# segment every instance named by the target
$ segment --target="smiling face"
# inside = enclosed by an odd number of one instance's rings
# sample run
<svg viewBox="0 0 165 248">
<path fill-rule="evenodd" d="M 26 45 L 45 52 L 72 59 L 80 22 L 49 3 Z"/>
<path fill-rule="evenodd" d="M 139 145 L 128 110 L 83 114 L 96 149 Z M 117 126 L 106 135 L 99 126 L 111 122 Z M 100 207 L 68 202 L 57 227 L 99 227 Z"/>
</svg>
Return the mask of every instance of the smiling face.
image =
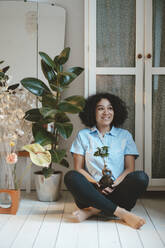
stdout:
<svg viewBox="0 0 165 248">
<path fill-rule="evenodd" d="M 112 106 L 108 99 L 104 99 L 104 98 L 102 99 L 97 103 L 96 108 L 96 125 L 98 129 L 103 128 L 111 129 L 110 128 L 110 126 L 114 118 L 114 111 Z"/>
</svg>

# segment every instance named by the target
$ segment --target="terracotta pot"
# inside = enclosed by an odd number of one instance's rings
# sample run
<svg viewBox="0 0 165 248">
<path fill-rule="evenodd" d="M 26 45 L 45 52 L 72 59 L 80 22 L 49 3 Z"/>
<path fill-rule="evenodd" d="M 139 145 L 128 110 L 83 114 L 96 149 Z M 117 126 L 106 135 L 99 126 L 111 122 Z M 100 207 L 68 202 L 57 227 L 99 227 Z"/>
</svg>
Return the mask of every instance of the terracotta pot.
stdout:
<svg viewBox="0 0 165 248">
<path fill-rule="evenodd" d="M 8 208 L 4 208 L 0 207 L 0 214 L 11 214 L 15 215 L 17 212 L 19 206 L 20 196 L 20 190 L 8 189 L 0 189 L 0 193 L 6 193 L 10 195 L 11 199 L 11 206 Z"/>
</svg>

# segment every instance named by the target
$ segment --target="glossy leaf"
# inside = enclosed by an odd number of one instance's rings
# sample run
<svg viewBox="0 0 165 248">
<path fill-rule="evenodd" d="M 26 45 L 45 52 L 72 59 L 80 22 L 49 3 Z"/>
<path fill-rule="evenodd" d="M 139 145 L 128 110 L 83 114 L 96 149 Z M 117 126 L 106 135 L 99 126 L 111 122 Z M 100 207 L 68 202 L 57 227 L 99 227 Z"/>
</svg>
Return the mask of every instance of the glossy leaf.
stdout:
<svg viewBox="0 0 165 248">
<path fill-rule="evenodd" d="M 55 116 L 55 122 L 63 123 L 66 122 L 70 122 L 70 120 L 66 114 L 64 113 L 57 113 Z"/>
<path fill-rule="evenodd" d="M 69 138 L 72 133 L 73 129 L 73 127 L 72 123 L 66 123 L 68 122 L 62 123 L 57 122 L 56 121 L 55 126 L 57 129 L 60 135 L 65 139 Z"/>
<path fill-rule="evenodd" d="M 51 151 L 52 158 L 52 162 L 56 163 L 60 163 L 63 158 L 65 157 L 66 151 L 64 150 L 53 150 L 55 151 Z"/>
<path fill-rule="evenodd" d="M 53 91 L 61 93 L 63 91 L 63 87 L 56 86 L 54 83 L 49 83 L 50 87 Z"/>
<path fill-rule="evenodd" d="M 70 113 L 75 114 L 80 112 L 81 110 L 82 112 L 82 107 L 78 106 L 75 105 L 68 102 L 62 102 L 58 105 L 58 109 L 62 112 Z"/>
<path fill-rule="evenodd" d="M 29 121 L 34 122 L 36 122 L 42 119 L 43 118 L 38 108 L 33 108 L 35 109 L 31 109 L 27 111 L 26 110 L 25 117 L 24 118 Z"/>
<path fill-rule="evenodd" d="M 76 74 L 68 72 L 62 72 L 58 74 L 58 81 L 61 87 L 62 86 L 63 87 L 68 85 L 77 77 Z"/>
<path fill-rule="evenodd" d="M 76 95 L 63 99 L 66 101 L 72 104 L 73 105 L 75 105 L 79 107 L 83 110 L 83 109 L 85 105 L 85 101 L 84 97 Z"/>
<path fill-rule="evenodd" d="M 40 110 L 39 110 L 41 114 L 44 118 L 49 117 L 54 118 L 54 115 L 58 112 L 56 111 L 58 110 L 47 107 L 42 107 L 44 108 L 40 108 Z"/>
<path fill-rule="evenodd" d="M 73 67 L 69 69 L 68 68 L 68 72 L 70 72 L 76 74 L 77 76 L 81 74 L 82 73 L 84 69 L 80 67 Z"/>
<path fill-rule="evenodd" d="M 55 141 L 55 139 L 53 135 L 40 125 L 38 124 L 33 124 L 32 130 L 34 139 L 35 139 L 35 142 L 43 146 L 47 145 L 48 144 L 53 144 Z"/>
<path fill-rule="evenodd" d="M 39 52 L 40 55 L 45 63 L 53 69 L 55 69 L 56 66 L 54 62 L 49 56 L 48 54 L 47 56 L 47 54 L 43 52 Z"/>
<path fill-rule="evenodd" d="M 68 47 L 64 49 L 60 54 L 57 59 L 59 64 L 61 65 L 66 63 L 69 57 L 70 53 L 70 48 Z"/>
<path fill-rule="evenodd" d="M 67 168 L 69 167 L 69 164 L 67 160 L 66 159 L 62 159 L 60 163 L 60 165 L 62 165 Z"/>
<path fill-rule="evenodd" d="M 21 80 L 21 83 L 23 86 L 24 87 L 33 94 L 37 96 L 43 96 L 45 94 L 51 94 L 51 92 L 47 86 L 40 80 L 36 78 L 23 78 L 25 79 Z"/>
<path fill-rule="evenodd" d="M 44 61 L 42 58 L 41 63 L 41 67 L 44 75 L 47 80 L 48 80 L 49 84 L 53 82 L 56 82 L 57 78 L 57 77 L 53 69 L 51 68 L 53 67 L 48 66 Z"/>
<path fill-rule="evenodd" d="M 47 107 L 56 108 L 57 104 L 57 102 L 56 97 L 51 94 L 45 94 L 47 95 L 43 95 L 42 100 L 42 105 L 43 107 Z"/>
<path fill-rule="evenodd" d="M 56 56 L 54 59 L 55 67 L 55 71 L 58 73 L 63 71 L 63 66 L 59 64 L 58 59 L 59 56 Z"/>
</svg>

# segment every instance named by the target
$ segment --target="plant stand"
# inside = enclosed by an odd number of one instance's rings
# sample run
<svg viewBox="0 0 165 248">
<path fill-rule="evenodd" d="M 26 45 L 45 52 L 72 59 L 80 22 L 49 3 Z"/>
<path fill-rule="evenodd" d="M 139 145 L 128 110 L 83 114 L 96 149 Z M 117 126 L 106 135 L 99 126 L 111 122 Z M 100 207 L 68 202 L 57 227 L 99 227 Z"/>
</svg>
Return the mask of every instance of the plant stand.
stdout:
<svg viewBox="0 0 165 248">
<path fill-rule="evenodd" d="M 19 206 L 20 196 L 20 190 L 8 189 L 0 189 L 0 193 L 6 193 L 10 195 L 11 199 L 11 206 L 8 208 L 4 208 L 0 207 L 0 214 L 11 214 L 15 215 L 17 212 Z"/>
</svg>

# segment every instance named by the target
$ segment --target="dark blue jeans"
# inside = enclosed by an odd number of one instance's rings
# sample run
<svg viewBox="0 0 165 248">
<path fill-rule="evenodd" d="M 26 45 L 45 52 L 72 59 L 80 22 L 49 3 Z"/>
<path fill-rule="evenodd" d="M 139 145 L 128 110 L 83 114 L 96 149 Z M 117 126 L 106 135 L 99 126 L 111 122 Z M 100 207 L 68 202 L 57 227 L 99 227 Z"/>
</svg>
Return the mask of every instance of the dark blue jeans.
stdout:
<svg viewBox="0 0 165 248">
<path fill-rule="evenodd" d="M 104 195 L 98 191 L 95 187 L 93 183 L 89 182 L 84 176 L 75 170 L 70 170 L 72 171 L 67 172 L 64 178 L 65 184 L 73 196 L 76 204 L 80 209 L 86 208 L 90 206 L 98 209 L 105 213 L 107 216 L 111 216 L 115 211 L 118 205 L 119 206 L 126 209 L 129 211 L 135 206 L 137 200 L 146 190 L 148 185 L 149 179 L 146 173 L 142 171 L 136 171 L 129 173 L 119 185 L 115 188 L 113 192 L 107 195 Z"/>
</svg>

